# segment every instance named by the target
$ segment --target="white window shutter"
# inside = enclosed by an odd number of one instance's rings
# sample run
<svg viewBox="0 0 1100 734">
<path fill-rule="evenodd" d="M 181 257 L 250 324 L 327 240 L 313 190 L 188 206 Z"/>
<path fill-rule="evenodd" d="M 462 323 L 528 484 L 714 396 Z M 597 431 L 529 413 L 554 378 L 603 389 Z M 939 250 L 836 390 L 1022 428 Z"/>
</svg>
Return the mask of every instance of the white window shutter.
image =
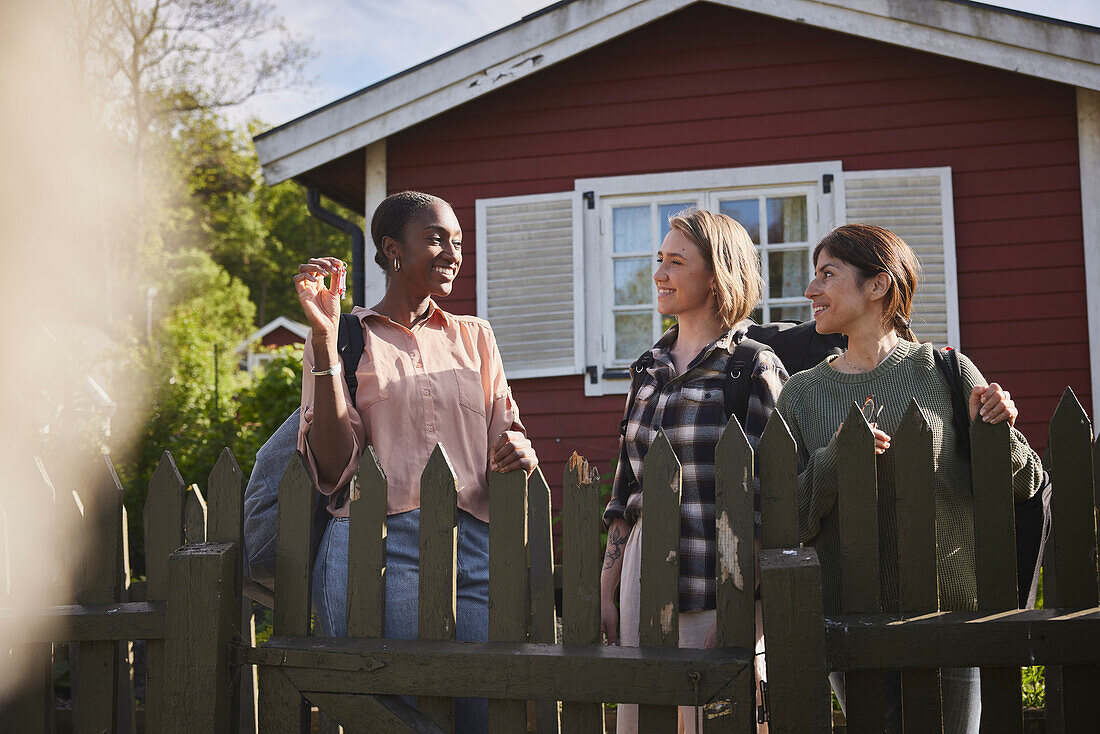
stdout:
<svg viewBox="0 0 1100 734">
<path fill-rule="evenodd" d="M 557 193 L 476 200 L 477 252 L 477 293 L 478 315 L 490 322 L 495 333 L 507 376 L 511 379 L 577 374 L 583 371 L 583 307 L 581 261 L 583 246 L 581 232 L 579 197 L 574 191 Z"/>
<path fill-rule="evenodd" d="M 912 317 L 913 330 L 919 340 L 959 348 L 959 325 L 952 189 L 950 168 L 935 168 L 844 172 L 847 222 L 878 225 L 896 233 L 913 249 L 921 265 L 921 275 L 914 302 Z"/>
</svg>

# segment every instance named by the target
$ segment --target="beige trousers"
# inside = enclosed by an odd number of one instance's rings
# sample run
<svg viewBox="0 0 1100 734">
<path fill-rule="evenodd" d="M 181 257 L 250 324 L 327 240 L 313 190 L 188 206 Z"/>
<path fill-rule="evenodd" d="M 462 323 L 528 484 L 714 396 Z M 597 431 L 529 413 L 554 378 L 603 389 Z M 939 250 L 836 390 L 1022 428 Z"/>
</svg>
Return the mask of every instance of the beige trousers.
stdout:
<svg viewBox="0 0 1100 734">
<path fill-rule="evenodd" d="M 640 519 L 632 529 L 624 551 L 619 600 L 620 604 L 619 645 L 636 648 L 639 644 L 640 590 L 641 535 L 642 523 Z M 679 648 L 702 648 L 708 633 L 716 618 L 715 609 L 693 612 L 680 612 L 679 617 Z M 616 734 L 636 734 L 638 729 L 638 705 L 620 703 L 617 708 Z M 758 680 L 766 680 L 760 602 L 756 603 L 757 640 L 756 645 L 756 671 Z M 696 710 L 691 706 L 679 706 L 681 729 L 685 734 L 698 734 L 696 726 L 697 718 Z"/>
</svg>

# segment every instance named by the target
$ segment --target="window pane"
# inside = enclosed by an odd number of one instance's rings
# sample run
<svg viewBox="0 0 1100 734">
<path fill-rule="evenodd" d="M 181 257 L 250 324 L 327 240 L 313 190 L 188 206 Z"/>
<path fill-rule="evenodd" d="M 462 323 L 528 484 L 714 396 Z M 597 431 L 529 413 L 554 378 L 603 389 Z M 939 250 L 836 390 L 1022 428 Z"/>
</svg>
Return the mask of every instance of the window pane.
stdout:
<svg viewBox="0 0 1100 734">
<path fill-rule="evenodd" d="M 802 296 L 809 281 L 809 262 L 807 250 L 773 251 L 768 252 L 768 271 L 769 293 L 771 298 L 784 298 Z"/>
<path fill-rule="evenodd" d="M 728 200 L 720 201 L 719 205 L 720 213 L 727 215 L 741 224 L 747 231 L 754 244 L 760 244 L 759 209 L 759 203 L 757 198 L 742 200 Z"/>
<path fill-rule="evenodd" d="M 810 304 L 805 305 L 780 305 L 771 307 L 771 318 L 776 321 L 781 320 L 792 320 L 805 321 L 810 319 Z"/>
<path fill-rule="evenodd" d="M 757 323 L 763 323 L 763 311 L 762 307 L 757 307 L 750 313 L 750 318 Z"/>
<path fill-rule="evenodd" d="M 638 305 L 651 303 L 652 293 L 652 272 L 649 258 L 629 258 L 614 260 L 614 305 Z"/>
<path fill-rule="evenodd" d="M 793 197 L 767 198 L 768 236 L 769 243 L 801 242 L 806 241 L 807 235 L 806 210 L 806 196 L 794 196 Z"/>
<path fill-rule="evenodd" d="M 615 360 L 633 360 L 653 345 L 653 318 L 650 312 L 633 313 L 619 313 L 615 315 L 615 325 L 616 337 Z"/>
<path fill-rule="evenodd" d="M 677 323 L 677 319 L 676 315 L 661 315 L 661 330 L 663 334 L 665 332 Z"/>
<path fill-rule="evenodd" d="M 648 205 L 630 207 L 613 208 L 613 251 L 617 253 L 638 252 L 650 253 L 652 249 L 652 240 L 650 224 L 650 209 Z"/>
<path fill-rule="evenodd" d="M 658 216 L 658 221 L 660 232 L 660 242 L 663 242 L 664 238 L 670 230 L 669 221 L 670 217 L 694 206 L 693 202 L 676 204 L 665 204 L 659 205 Z"/>
</svg>

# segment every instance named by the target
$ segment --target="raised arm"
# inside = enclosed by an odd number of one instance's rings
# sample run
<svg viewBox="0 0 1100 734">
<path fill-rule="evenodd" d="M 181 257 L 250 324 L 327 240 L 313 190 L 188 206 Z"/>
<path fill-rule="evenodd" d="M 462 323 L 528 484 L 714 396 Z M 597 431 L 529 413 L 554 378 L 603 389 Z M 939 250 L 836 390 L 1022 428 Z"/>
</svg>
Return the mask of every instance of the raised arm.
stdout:
<svg viewBox="0 0 1100 734">
<path fill-rule="evenodd" d="M 361 420 L 348 393 L 337 348 L 340 301 L 338 282 L 341 271 L 347 267 L 337 258 L 313 258 L 301 266 L 294 280 L 297 295 L 312 330 L 305 351 L 299 448 L 303 450 L 308 468 L 313 472 L 319 489 L 329 495 L 350 477 L 348 466 L 354 468 L 362 446 L 358 434 L 362 431 Z M 329 286 L 324 285 L 326 275 L 330 281 Z"/>
</svg>

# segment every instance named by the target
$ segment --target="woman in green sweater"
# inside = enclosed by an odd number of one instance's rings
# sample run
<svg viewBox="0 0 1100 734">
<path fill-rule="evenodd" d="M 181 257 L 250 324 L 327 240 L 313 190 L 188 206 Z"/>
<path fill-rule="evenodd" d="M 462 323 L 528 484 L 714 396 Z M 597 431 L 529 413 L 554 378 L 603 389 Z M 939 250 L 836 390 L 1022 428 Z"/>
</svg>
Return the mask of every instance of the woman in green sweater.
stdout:
<svg viewBox="0 0 1100 734">
<path fill-rule="evenodd" d="M 974 610 L 977 604 L 973 530 L 973 505 L 969 461 L 958 449 L 950 388 L 935 363 L 931 343 L 919 344 L 909 326 L 918 269 L 912 250 L 893 232 L 870 225 L 846 225 L 833 230 L 813 250 L 815 277 L 807 288 L 818 332 L 847 334 L 848 351 L 794 376 L 786 383 L 776 407 L 789 424 L 799 452 L 798 508 L 801 540 L 817 549 L 822 567 L 825 614 L 840 613 L 839 529 L 836 510 L 838 457 L 835 438 L 853 402 L 861 405 L 871 395 L 878 407 L 873 427 L 877 457 L 881 604 L 883 613 L 898 610 L 897 532 L 894 481 L 895 465 L 889 442 L 912 398 L 921 406 L 933 435 L 938 567 L 941 609 Z M 942 671 L 944 732 L 977 732 L 980 715 L 978 668 Z M 996 383 L 988 384 L 973 363 L 960 353 L 964 385 L 970 392 L 970 419 L 1014 424 L 1018 411 L 1009 393 Z M 1011 429 L 1013 492 L 1017 501 L 1028 498 L 1041 483 L 1041 462 L 1020 431 Z M 887 676 L 887 731 L 900 731 L 900 680 L 895 672 Z M 830 678 L 843 706 L 843 676 L 835 673 Z"/>
</svg>

